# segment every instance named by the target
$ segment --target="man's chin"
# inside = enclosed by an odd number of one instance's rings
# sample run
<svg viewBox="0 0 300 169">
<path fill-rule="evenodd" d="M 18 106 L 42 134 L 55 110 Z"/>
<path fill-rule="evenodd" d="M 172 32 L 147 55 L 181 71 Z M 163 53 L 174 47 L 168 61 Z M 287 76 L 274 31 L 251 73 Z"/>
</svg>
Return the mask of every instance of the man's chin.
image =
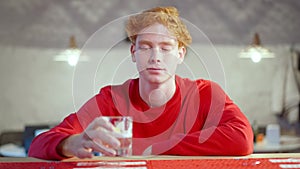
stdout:
<svg viewBox="0 0 300 169">
<path fill-rule="evenodd" d="M 161 76 L 157 75 L 153 75 L 149 76 L 145 77 L 147 78 L 143 78 L 146 80 L 150 83 L 156 84 L 160 84 L 165 82 L 168 81 L 171 77 L 172 76 L 168 76 L 164 75 L 166 76 L 159 75 Z"/>
</svg>

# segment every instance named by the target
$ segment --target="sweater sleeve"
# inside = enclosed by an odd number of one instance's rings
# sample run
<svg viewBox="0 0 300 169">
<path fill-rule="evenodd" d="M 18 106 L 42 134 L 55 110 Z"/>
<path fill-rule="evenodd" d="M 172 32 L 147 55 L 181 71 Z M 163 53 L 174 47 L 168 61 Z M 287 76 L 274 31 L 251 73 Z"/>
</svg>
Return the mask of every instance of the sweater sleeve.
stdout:
<svg viewBox="0 0 300 169">
<path fill-rule="evenodd" d="M 34 138 L 31 144 L 29 149 L 28 156 L 38 158 L 50 160 L 61 160 L 66 158 L 58 153 L 56 149 L 59 143 L 66 138 L 73 134 L 81 133 L 83 130 L 79 121 L 78 120 L 77 115 L 78 114 L 74 113 L 67 117 L 58 125 L 48 131 L 41 134 Z"/>
<path fill-rule="evenodd" d="M 74 134 L 78 134 L 83 132 L 84 130 L 97 116 L 104 115 L 103 112 L 108 114 L 111 111 L 113 111 L 110 105 L 111 101 L 110 96 L 111 98 L 110 91 L 110 86 L 101 89 L 100 93 L 90 99 L 75 113 L 71 114 L 67 117 L 58 125 L 48 131 L 41 134 L 34 138 L 31 144 L 29 149 L 28 156 L 33 157 L 44 159 L 53 160 L 61 160 L 67 158 L 60 154 L 57 150 L 58 145 L 65 139 L 70 136 Z M 102 105 L 103 111 L 101 111 L 98 105 Z"/>
<path fill-rule="evenodd" d="M 172 136 L 170 140 L 158 143 L 152 145 L 152 154 L 184 155 L 246 155 L 253 152 L 253 134 L 251 126 L 248 120 L 240 110 L 237 105 L 234 104 L 220 87 L 216 84 L 211 82 L 209 85 L 199 89 L 200 91 L 201 102 L 197 119 L 199 121 L 205 121 L 202 128 L 195 128 L 186 134 L 176 134 Z M 162 153 L 158 153 L 162 147 L 169 147 L 169 149 Z"/>
</svg>

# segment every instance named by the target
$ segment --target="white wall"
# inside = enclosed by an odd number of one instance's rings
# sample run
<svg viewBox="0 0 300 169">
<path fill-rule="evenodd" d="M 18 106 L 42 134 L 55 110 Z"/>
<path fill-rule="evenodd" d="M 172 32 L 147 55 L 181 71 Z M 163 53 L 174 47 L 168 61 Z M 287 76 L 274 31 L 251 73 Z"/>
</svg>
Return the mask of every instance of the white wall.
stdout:
<svg viewBox="0 0 300 169">
<path fill-rule="evenodd" d="M 23 129 L 25 125 L 32 124 L 53 123 L 61 121 L 63 117 L 74 111 L 78 107 L 85 101 L 98 91 L 100 87 L 109 83 L 118 83 L 128 78 L 136 76 L 135 65 L 131 63 L 128 48 L 115 49 L 107 54 L 100 63 L 98 58 L 103 56 L 104 51 L 95 51 L 86 53 L 96 57 L 97 62 L 90 66 L 86 63 L 82 63 L 75 69 L 64 62 L 54 62 L 53 57 L 61 51 L 54 49 L 12 48 L 13 47 L 0 46 L 0 73 L 1 81 L 0 86 L 1 90 L 0 101 L 0 132 L 4 130 L 19 129 Z M 251 122 L 255 119 L 261 124 L 275 123 L 275 111 L 281 110 L 281 101 L 283 78 L 285 67 L 288 63 L 289 53 L 289 48 L 285 46 L 273 46 L 268 47 L 275 52 L 276 58 L 263 60 L 259 63 L 253 63 L 251 60 L 238 58 L 238 54 L 242 47 L 226 46 L 216 46 L 216 50 L 219 56 L 221 64 L 213 63 L 216 66 L 212 69 L 204 66 L 210 65 L 209 61 L 214 61 L 217 57 L 212 48 L 208 46 L 193 45 L 193 49 L 198 52 L 195 54 L 189 52 L 184 65 L 180 68 L 179 73 L 185 75 L 198 77 L 210 78 L 219 72 L 214 70 L 224 70 L 226 86 L 224 88 L 232 99 L 239 105 Z M 289 78 L 287 97 L 288 102 L 293 102 L 297 103 L 298 97 L 297 91 L 291 75 Z M 207 58 L 200 61 L 198 56 Z M 220 80 L 218 73 L 216 80 Z M 75 107 L 74 109 L 73 98 L 75 101 Z M 76 87 L 72 90 L 73 85 Z"/>
</svg>

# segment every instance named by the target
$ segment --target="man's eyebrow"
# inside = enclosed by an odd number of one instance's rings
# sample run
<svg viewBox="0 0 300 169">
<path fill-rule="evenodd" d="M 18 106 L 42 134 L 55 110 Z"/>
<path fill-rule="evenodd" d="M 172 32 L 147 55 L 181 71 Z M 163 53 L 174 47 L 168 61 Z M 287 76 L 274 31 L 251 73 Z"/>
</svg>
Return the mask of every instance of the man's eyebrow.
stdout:
<svg viewBox="0 0 300 169">
<path fill-rule="evenodd" d="M 167 41 L 163 41 L 158 43 L 160 45 L 176 45 L 176 41 L 172 42 Z M 152 44 L 152 41 L 143 40 L 141 40 L 137 42 L 139 43 L 137 44 Z"/>
<path fill-rule="evenodd" d="M 140 40 L 139 42 L 138 40 L 138 44 L 151 44 L 151 41 L 144 40 Z"/>
<path fill-rule="evenodd" d="M 177 42 L 175 41 L 173 42 L 161 42 L 158 44 L 165 45 L 172 45 L 172 46 L 176 44 L 175 42 Z"/>
</svg>

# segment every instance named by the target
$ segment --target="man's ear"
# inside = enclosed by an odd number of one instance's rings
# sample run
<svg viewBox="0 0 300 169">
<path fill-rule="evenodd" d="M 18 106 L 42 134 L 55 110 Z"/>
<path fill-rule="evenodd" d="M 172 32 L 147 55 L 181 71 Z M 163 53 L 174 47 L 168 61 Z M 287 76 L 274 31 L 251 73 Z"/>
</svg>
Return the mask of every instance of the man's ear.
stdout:
<svg viewBox="0 0 300 169">
<path fill-rule="evenodd" d="M 137 47 L 133 44 L 131 44 L 130 50 L 132 58 L 132 61 L 135 62 L 136 62 L 135 53 L 135 47 Z"/>
<path fill-rule="evenodd" d="M 182 46 L 178 48 L 179 63 L 180 65 L 184 60 L 184 59 L 186 52 L 186 48 L 183 46 Z"/>
</svg>

